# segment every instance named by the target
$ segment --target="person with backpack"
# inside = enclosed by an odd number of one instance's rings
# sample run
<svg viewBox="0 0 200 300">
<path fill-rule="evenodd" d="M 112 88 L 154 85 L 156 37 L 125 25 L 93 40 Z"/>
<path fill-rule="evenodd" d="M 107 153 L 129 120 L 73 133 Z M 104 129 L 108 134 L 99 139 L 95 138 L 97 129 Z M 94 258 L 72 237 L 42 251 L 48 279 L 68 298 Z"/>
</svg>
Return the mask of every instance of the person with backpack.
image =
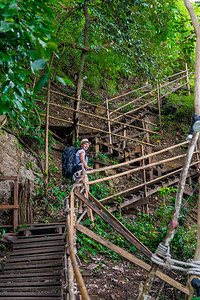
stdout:
<svg viewBox="0 0 200 300">
<path fill-rule="evenodd" d="M 83 183 L 84 181 L 83 175 L 82 172 L 82 163 L 85 171 L 94 169 L 92 167 L 88 166 L 88 158 L 86 154 L 86 152 L 89 148 L 90 144 L 91 144 L 88 139 L 84 138 L 86 139 L 82 139 L 80 145 L 81 148 L 77 151 L 75 155 L 74 166 L 74 170 L 73 179 L 75 183 Z M 87 175 L 85 175 L 85 179 L 87 190 L 88 193 L 89 191 L 89 186 L 88 182 L 89 180 Z M 81 213 L 82 213 L 82 201 L 80 201 L 79 204 L 79 208 L 78 212 Z M 87 193 L 85 193 L 85 197 L 87 197 Z"/>
</svg>

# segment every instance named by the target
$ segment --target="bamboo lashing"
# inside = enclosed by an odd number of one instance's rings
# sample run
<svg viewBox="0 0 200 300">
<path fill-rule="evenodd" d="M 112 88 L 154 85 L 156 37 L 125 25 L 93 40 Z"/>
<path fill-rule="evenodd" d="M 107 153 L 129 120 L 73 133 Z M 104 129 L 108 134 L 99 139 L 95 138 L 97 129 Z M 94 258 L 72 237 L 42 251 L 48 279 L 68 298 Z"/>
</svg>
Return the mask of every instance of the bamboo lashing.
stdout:
<svg viewBox="0 0 200 300">
<path fill-rule="evenodd" d="M 73 97 L 67 95 L 63 93 L 52 90 L 50 90 L 50 92 L 66 97 L 73 100 L 80 101 L 82 102 L 80 103 L 83 103 L 93 106 L 93 107 L 102 108 L 106 111 L 106 108 L 103 106 L 99 105 L 83 100 L 77 99 Z M 128 116 L 129 118 L 140 121 L 140 119 L 136 117 L 130 116 Z M 121 116 L 127 116 L 123 113 L 117 112 L 115 113 L 118 114 Z M 155 124 L 149 121 L 145 121 L 154 126 L 157 126 L 157 124 Z M 114 110 L 109 109 L 109 112 L 114 112 Z M 43 104 L 44 102 L 38 99 L 36 99 L 34 100 L 41 101 Z M 42 88 L 46 90 L 46 88 Z"/>
<path fill-rule="evenodd" d="M 138 130 L 143 130 L 144 132 L 144 129 L 130 124 L 117 121 L 113 119 L 105 118 L 107 117 L 100 116 L 90 113 L 84 111 L 80 111 L 79 109 L 79 111 L 72 108 L 63 106 L 59 104 L 57 104 L 50 102 L 49 104 L 53 106 L 59 107 L 61 108 L 75 112 L 79 112 L 81 114 L 87 115 L 93 117 L 103 120 L 108 121 L 112 123 L 115 123 L 131 127 L 132 128 L 134 128 Z M 151 133 L 155 134 L 158 133 L 151 130 L 147 130 Z M 37 100 L 38 102 L 42 102 L 41 100 Z"/>
<path fill-rule="evenodd" d="M 111 133 L 112 135 L 129 140 L 136 142 L 139 144 L 149 145 L 150 144 L 147 144 L 149 143 L 144 142 L 134 139 L 133 139 L 129 137 L 125 137 L 121 135 L 113 133 Z M 104 130 L 89 126 L 79 123 L 80 128 L 81 127 L 88 128 L 92 130 L 97 130 L 95 131 L 102 132 L 108 134 L 110 133 Z M 74 124 L 72 121 L 66 120 L 59 118 L 51 116 L 49 116 L 49 118 L 67 123 Z M 151 143 L 150 146 L 157 148 L 155 147 L 158 147 L 152 144 Z M 41 114 L 42 117 L 46 116 L 43 114 Z"/>
</svg>

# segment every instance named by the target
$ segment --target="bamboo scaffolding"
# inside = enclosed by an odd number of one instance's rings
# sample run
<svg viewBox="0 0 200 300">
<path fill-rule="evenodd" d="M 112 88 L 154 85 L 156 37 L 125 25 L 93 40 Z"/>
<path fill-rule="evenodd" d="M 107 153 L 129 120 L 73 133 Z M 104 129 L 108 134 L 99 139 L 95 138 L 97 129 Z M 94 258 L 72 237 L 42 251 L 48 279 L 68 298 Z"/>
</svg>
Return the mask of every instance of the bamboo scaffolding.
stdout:
<svg viewBox="0 0 200 300">
<path fill-rule="evenodd" d="M 173 161 L 173 160 L 182 158 L 186 156 L 186 154 L 182 154 L 184 155 L 181 155 L 174 157 L 150 164 L 143 166 L 130 170 L 126 171 L 113 175 L 107 177 L 94 180 L 89 182 L 89 185 L 93 185 L 92 184 L 101 182 L 117 178 L 123 176 L 128 175 L 126 174 L 131 174 L 137 171 L 141 171 L 141 170 L 155 166 L 165 162 Z"/>
<path fill-rule="evenodd" d="M 144 129 L 130 124 L 117 121 L 113 119 L 108 118 L 101 116 L 100 116 L 90 113 L 82 111 L 79 110 L 79 113 L 82 114 L 97 118 L 103 120 L 107 121 L 111 123 L 116 123 L 122 125 L 128 126 L 132 128 L 134 128 L 138 130 L 144 130 Z M 51 103 L 48 104 L 50 105 L 62 108 L 68 110 L 73 111 L 73 112 L 78 110 L 72 109 L 74 108 L 67 107 L 57 104 L 51 102 Z M 158 133 L 151 130 L 147 130 L 151 133 L 155 134 Z M 42 102 L 43 101 L 37 100 L 38 102 Z M 79 122 L 79 126 L 81 126 L 80 124 Z"/>
<path fill-rule="evenodd" d="M 109 144 L 112 145 L 112 141 L 111 128 L 111 123 L 110 118 L 109 107 L 108 100 L 106 97 L 106 108 L 107 114 L 108 124 L 109 138 Z M 110 153 L 113 154 L 113 152 L 112 148 L 109 148 Z"/>
<path fill-rule="evenodd" d="M 99 202 L 103 202 L 114 198 L 115 197 L 134 191 L 136 189 L 144 187 L 144 183 L 142 184 L 141 184 L 123 191 L 119 192 L 107 197 L 100 200 L 99 201 Z M 178 169 L 174 171 L 161 176 L 157 178 L 150 181 L 148 181 L 147 180 L 146 185 L 149 185 L 168 177 L 180 172 L 183 169 L 181 168 L 179 169 Z M 195 165 L 199 163 L 200 161 L 193 163 L 190 165 L 190 167 Z"/>
<path fill-rule="evenodd" d="M 186 141 L 179 144 L 160 150 L 156 152 L 151 153 L 142 157 L 140 157 L 133 159 L 128 162 L 123 162 L 116 165 L 112 165 L 108 167 L 103 167 L 98 169 L 94 169 L 92 170 L 86 171 L 86 174 L 90 174 L 98 172 L 103 172 L 101 171 L 109 170 L 122 167 L 123 166 L 137 162 L 143 159 L 146 159 L 168 151 L 174 149 L 178 147 L 184 146 L 185 145 L 190 143 L 187 141 Z"/>
<path fill-rule="evenodd" d="M 80 224 L 75 223 L 77 224 L 76 225 L 77 230 L 92 238 L 96 241 L 100 243 L 118 254 L 128 260 L 140 267 L 150 272 L 151 266 L 135 256 L 127 251 L 119 247 L 112 243 L 108 240 L 104 238 L 103 238 L 89 229 Z M 173 279 L 167 275 L 166 275 L 160 271 L 157 271 L 155 275 L 167 283 L 181 291 L 187 295 L 189 294 L 188 288 Z"/>
<path fill-rule="evenodd" d="M 121 109 L 131 104 L 132 104 L 137 101 L 143 98 L 153 92 L 157 90 L 155 89 L 151 91 L 133 100 L 127 103 L 122 106 L 121 106 L 115 110 L 113 110 L 115 111 L 110 114 L 112 114 Z"/>
<path fill-rule="evenodd" d="M 136 142 L 139 144 L 149 145 L 148 143 L 144 142 L 134 139 L 133 139 L 129 137 L 125 137 L 121 135 L 113 133 L 110 133 L 112 135 L 122 138 Z M 88 128 L 92 130 L 97 130 L 95 131 L 102 132 L 108 134 L 109 134 L 109 132 L 108 132 L 104 130 L 89 126 L 79 123 L 80 128 L 81 127 Z M 49 118 L 67 123 L 73 124 L 73 122 L 71 121 L 66 120 L 59 118 L 51 116 L 49 116 Z M 156 146 L 152 144 L 150 144 L 151 146 L 156 148 L 158 146 Z M 43 114 L 41 114 L 42 117 L 46 116 Z"/>
<path fill-rule="evenodd" d="M 49 91 L 51 92 L 65 97 L 69 97 L 67 98 L 74 100 L 81 101 L 81 103 L 83 103 L 93 106 L 93 107 L 102 108 L 106 111 L 106 108 L 103 106 L 99 105 L 83 100 L 79 100 L 73 97 L 67 95 L 63 93 L 52 90 Z M 128 116 L 129 118 L 140 121 L 140 119 L 136 117 L 130 116 Z M 126 114 L 118 112 L 115 113 L 118 114 L 121 116 L 126 116 Z M 148 123 L 154 126 L 156 126 L 158 125 L 151 122 L 149 120 Z M 43 103 L 43 104 L 45 103 L 41 100 L 35 98 L 36 101 L 39 101 Z M 114 112 L 114 110 L 109 109 L 109 112 Z M 46 91 L 46 88 L 42 88 L 45 89 Z"/>
</svg>

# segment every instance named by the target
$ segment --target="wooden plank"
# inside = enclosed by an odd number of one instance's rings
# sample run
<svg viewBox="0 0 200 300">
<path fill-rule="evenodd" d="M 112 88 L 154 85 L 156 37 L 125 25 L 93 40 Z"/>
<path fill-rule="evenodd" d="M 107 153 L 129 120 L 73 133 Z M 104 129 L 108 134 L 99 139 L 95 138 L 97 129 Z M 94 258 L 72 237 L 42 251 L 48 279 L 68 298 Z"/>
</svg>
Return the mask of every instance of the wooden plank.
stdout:
<svg viewBox="0 0 200 300">
<path fill-rule="evenodd" d="M 59 247 L 61 246 L 55 247 L 56 246 L 52 247 L 45 247 L 41 249 L 39 248 L 32 248 L 30 253 L 30 248 L 29 250 L 25 250 L 21 251 L 20 250 L 16 250 L 11 253 L 10 257 L 15 256 L 27 255 L 28 256 L 34 254 L 44 253 L 48 253 L 51 254 L 49 253 L 60 252 L 64 252 L 64 247 Z"/>
<path fill-rule="evenodd" d="M 16 176 L 0 176 L 0 181 L 9 180 L 17 180 L 18 177 Z"/>
<path fill-rule="evenodd" d="M 59 270 L 61 275 L 61 270 L 64 268 L 62 266 L 54 268 L 52 267 L 48 267 L 42 266 L 42 268 L 41 268 L 37 266 L 35 267 L 37 268 L 28 268 L 27 270 L 25 269 L 20 269 L 14 270 L 10 269 L 8 270 L 4 270 L 4 274 L 15 274 L 17 277 L 17 273 L 18 275 L 22 274 L 26 275 L 26 273 L 30 273 L 29 272 L 33 274 L 36 273 L 53 272 L 51 273 L 57 274 L 59 274 L 55 272 L 58 272 Z"/>
<path fill-rule="evenodd" d="M 62 284 L 62 283 L 63 282 L 54 280 L 42 281 L 27 281 L 23 280 L 20 282 L 13 281 L 5 282 L 0 281 L 0 287 L 5 287 L 3 288 L 9 287 L 13 287 L 11 286 L 18 287 L 30 287 L 51 286 L 58 286 Z"/>
<path fill-rule="evenodd" d="M 11 270 L 19 270 L 30 269 L 28 270 L 39 268 L 37 269 L 46 268 L 54 268 L 54 267 L 58 268 L 63 266 L 61 259 L 56 262 L 52 261 L 49 261 L 45 263 L 42 261 L 38 261 L 38 263 L 27 263 L 21 264 L 23 263 L 13 264 L 6 264 L 4 268 L 4 271 Z"/>
<path fill-rule="evenodd" d="M 9 277 L 5 275 L 5 278 L 0 278 L 0 282 L 3 283 L 8 283 L 8 282 L 12 283 L 16 283 L 31 282 L 36 282 L 34 283 L 41 282 L 41 283 L 43 282 L 58 281 L 62 280 L 62 278 L 59 274 L 51 276 L 40 275 L 40 274 L 35 276 L 35 273 L 33 277 L 33 273 L 30 277 L 25 276 L 25 277 L 20 274 L 20 277 L 19 275 L 17 279 L 12 273 L 12 277 Z M 26 281 L 23 279 L 28 278 L 28 280 Z M 32 275 L 32 278 L 31 277 Z"/>
<path fill-rule="evenodd" d="M 54 233 L 42 233 L 44 234 L 40 234 L 36 235 L 38 234 L 34 235 L 36 234 L 29 236 L 24 236 L 26 235 L 19 236 L 18 234 L 17 239 L 18 237 L 17 241 L 21 242 L 21 241 L 23 242 L 24 240 L 33 239 L 33 240 L 39 238 L 45 238 L 52 237 L 54 236 L 60 238 L 65 236 L 61 233 L 62 234 Z"/>
<path fill-rule="evenodd" d="M 55 289 L 54 293 L 53 291 L 48 292 L 48 291 L 39 292 L 41 291 L 30 292 L 32 291 L 26 292 L 6 292 L 6 291 L 1 293 L 1 297 L 4 296 L 17 297 L 21 296 L 25 297 L 26 296 L 29 300 L 29 296 L 33 296 L 37 297 L 36 296 L 41 298 L 42 300 L 42 297 L 48 296 L 55 297 L 61 296 L 61 291 L 57 291 L 57 293 Z M 14 299 L 16 299 L 15 297 Z"/>
<path fill-rule="evenodd" d="M 19 207 L 19 205 L 0 205 L 0 209 L 18 209 Z"/>
<path fill-rule="evenodd" d="M 28 299 L 27 298 L 27 296 L 14 296 L 14 298 L 11 296 L 7 296 L 3 295 L 2 297 L 0 294 L 0 299 L 4 300 L 37 300 L 41 298 L 38 298 L 40 296 L 37 296 L 37 298 L 29 296 Z M 60 296 L 56 296 L 50 297 L 52 296 L 42 296 L 41 300 L 43 299 L 46 300 L 59 300 L 61 299 Z"/>
<path fill-rule="evenodd" d="M 64 256 L 63 255 L 62 253 L 58 254 L 60 253 L 51 254 L 47 253 L 49 254 L 44 253 L 43 255 L 43 253 L 41 254 L 26 256 L 18 257 L 6 258 L 6 263 L 10 263 L 21 262 L 30 262 L 40 260 L 46 261 L 44 260 L 49 260 L 54 259 L 52 260 L 60 259 Z"/>
<path fill-rule="evenodd" d="M 37 244 L 33 243 L 35 242 L 30 243 L 26 243 L 14 244 L 13 247 L 14 250 L 19 249 L 23 249 L 21 250 L 28 248 L 35 248 L 46 247 L 57 246 L 55 247 L 59 246 L 63 246 L 63 248 L 65 244 L 63 240 L 58 240 L 50 241 L 52 240 L 47 240 L 45 241 L 41 241 L 37 242 Z"/>
<path fill-rule="evenodd" d="M 16 296 L 19 292 L 39 292 L 37 293 L 44 292 L 42 293 L 46 292 L 54 294 L 55 291 L 59 292 L 60 290 L 61 292 L 61 282 L 59 285 L 57 282 L 57 284 L 50 286 L 51 285 L 47 286 L 19 286 L 17 287 L 13 285 L 11 286 L 4 287 L 0 287 L 0 293 L 5 294 L 5 293 L 16 292 Z"/>
<path fill-rule="evenodd" d="M 32 243 L 34 243 L 44 241 L 64 241 L 64 236 L 62 235 L 56 236 L 58 235 L 52 236 L 45 235 L 47 236 L 39 237 L 32 236 L 28 237 L 24 237 L 23 239 L 17 239 L 15 240 L 15 244 Z"/>
<path fill-rule="evenodd" d="M 149 258 L 150 258 L 152 254 L 150 250 L 143 245 L 124 225 L 116 218 L 100 203 L 96 200 L 94 196 L 93 197 L 89 192 L 89 197 L 91 198 L 92 197 L 92 200 L 95 201 L 95 204 L 90 201 L 77 191 L 75 191 L 75 195 L 93 210 L 107 222 L 119 233 L 127 240 L 139 250 Z"/>
<path fill-rule="evenodd" d="M 41 278 L 45 277 L 46 279 L 46 277 L 50 278 L 50 277 L 55 279 L 57 275 L 57 278 L 60 278 L 61 273 L 60 271 L 56 271 L 50 272 L 47 270 L 46 272 L 40 273 L 41 272 L 35 273 L 36 272 L 32 273 L 23 273 L 25 274 L 21 273 L 17 275 L 19 276 L 16 276 L 16 273 L 12 274 L 4 274 L 0 275 L 0 279 L 9 279 L 13 278 L 17 280 L 26 278 L 30 277 L 31 278 Z"/>
<path fill-rule="evenodd" d="M 128 260 L 148 271 L 150 271 L 151 267 L 150 265 L 144 262 L 128 252 L 117 246 L 112 243 L 104 238 L 101 237 L 87 228 L 82 225 L 78 223 L 76 223 L 76 228 L 81 232 L 92 238 L 98 242 L 112 250 Z M 156 276 L 163 280 L 174 287 L 178 289 L 187 295 L 189 295 L 189 291 L 188 288 L 166 275 L 160 271 L 156 271 Z"/>
</svg>

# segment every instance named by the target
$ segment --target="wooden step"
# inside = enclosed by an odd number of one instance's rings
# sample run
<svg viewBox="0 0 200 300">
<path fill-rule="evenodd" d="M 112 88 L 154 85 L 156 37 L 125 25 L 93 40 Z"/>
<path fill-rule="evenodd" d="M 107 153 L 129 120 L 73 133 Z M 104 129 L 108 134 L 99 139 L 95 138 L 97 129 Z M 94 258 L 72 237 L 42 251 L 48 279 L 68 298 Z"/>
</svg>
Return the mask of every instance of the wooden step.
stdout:
<svg viewBox="0 0 200 300">
<path fill-rule="evenodd" d="M 54 240 L 48 239 L 44 241 L 33 242 L 27 243 L 14 244 L 13 247 L 14 252 L 16 249 L 20 249 L 22 250 L 28 248 L 33 248 L 31 249 L 38 248 L 54 246 L 63 246 L 63 248 L 65 244 L 63 240 Z"/>
<path fill-rule="evenodd" d="M 56 261 L 58 262 L 52 261 L 48 261 L 45 263 L 42 261 L 38 261 L 37 263 L 33 262 L 31 263 L 33 264 L 28 263 L 20 264 L 22 263 L 14 264 L 6 264 L 4 268 L 4 272 L 6 270 L 20 270 L 29 269 L 44 268 L 58 268 L 62 267 L 62 261 L 60 260 Z"/>
</svg>

